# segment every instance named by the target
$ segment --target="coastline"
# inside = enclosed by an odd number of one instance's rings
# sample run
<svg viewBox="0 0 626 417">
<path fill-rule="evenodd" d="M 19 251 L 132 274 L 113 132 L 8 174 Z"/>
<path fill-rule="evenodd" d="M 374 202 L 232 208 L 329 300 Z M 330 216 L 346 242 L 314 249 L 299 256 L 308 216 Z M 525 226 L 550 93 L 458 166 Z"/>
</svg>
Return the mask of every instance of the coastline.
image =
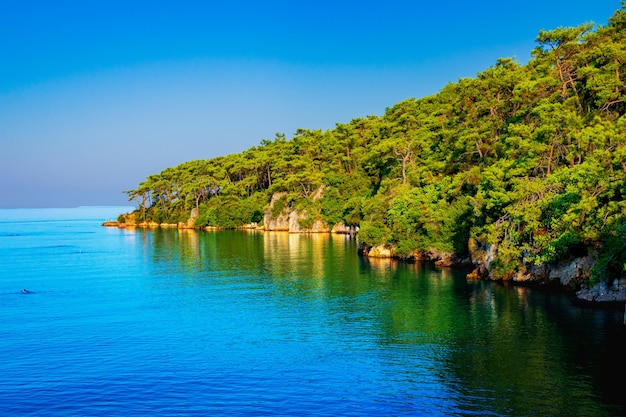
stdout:
<svg viewBox="0 0 626 417">
<path fill-rule="evenodd" d="M 467 280 L 475 280 L 496 281 L 519 286 L 528 286 L 538 288 L 552 288 L 564 293 L 571 294 L 574 302 L 589 306 L 624 308 L 624 321 L 626 325 L 626 279 L 615 279 L 610 283 L 602 282 L 589 287 L 584 283 L 579 284 L 579 288 L 572 288 L 573 283 L 582 276 L 587 276 L 586 271 L 580 271 L 570 265 L 557 265 L 539 280 L 526 279 L 516 280 L 493 279 L 486 275 L 477 273 L 477 268 L 467 275 Z M 466 267 L 470 265 L 479 265 L 482 260 L 478 260 L 473 257 L 456 259 L 453 255 L 428 253 L 409 259 L 400 258 L 394 255 L 391 250 L 383 251 L 374 248 L 359 248 L 359 255 L 369 258 L 384 258 L 414 261 L 432 262 L 435 266 L 446 268 Z M 167 223 L 145 222 L 128 224 L 107 220 L 101 224 L 105 227 L 155 229 L 159 228 L 198 231 L 217 231 L 226 229 L 215 227 L 196 227 L 189 223 Z M 269 230 L 257 224 L 249 224 L 237 228 L 234 230 L 250 230 L 268 232 L 277 231 L 286 232 L 282 230 Z M 322 230 L 318 231 L 309 231 L 287 232 L 297 234 L 317 233 L 328 234 L 349 234 L 344 232 L 337 232 L 330 230 Z M 575 259 L 570 263 L 575 266 L 579 260 Z"/>
</svg>

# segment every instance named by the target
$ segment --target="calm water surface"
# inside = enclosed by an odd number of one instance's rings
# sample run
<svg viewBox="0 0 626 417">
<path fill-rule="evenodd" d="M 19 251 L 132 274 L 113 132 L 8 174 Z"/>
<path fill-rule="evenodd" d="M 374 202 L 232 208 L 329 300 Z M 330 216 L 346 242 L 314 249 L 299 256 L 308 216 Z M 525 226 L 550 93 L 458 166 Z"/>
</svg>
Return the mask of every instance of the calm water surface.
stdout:
<svg viewBox="0 0 626 417">
<path fill-rule="evenodd" d="M 597 416 L 626 415 L 626 399 L 621 382 L 625 374 L 626 337 L 622 311 L 574 307 L 566 296 L 466 280 L 464 272 L 418 264 L 368 260 L 357 256 L 356 241 L 340 236 L 247 232 L 202 232 L 105 228 L 100 223 L 128 209 L 117 207 L 54 210 L 0 210 L 0 415 L 28 416 L 241 415 L 391 416 L 404 414 L 442 416 Z"/>
</svg>

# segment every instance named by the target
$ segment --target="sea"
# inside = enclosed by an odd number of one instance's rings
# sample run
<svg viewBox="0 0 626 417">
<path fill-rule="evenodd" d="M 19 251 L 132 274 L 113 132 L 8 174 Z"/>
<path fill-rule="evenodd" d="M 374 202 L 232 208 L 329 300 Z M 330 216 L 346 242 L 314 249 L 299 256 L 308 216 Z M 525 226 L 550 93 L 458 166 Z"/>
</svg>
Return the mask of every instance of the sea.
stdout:
<svg viewBox="0 0 626 417">
<path fill-rule="evenodd" d="M 254 231 L 205 231 L 104 227 L 102 223 L 132 209 L 128 207 L 82 207 L 70 209 L 0 209 L 0 416 L 543 416 L 625 416 L 626 332 L 623 307 L 591 307 L 575 303 L 571 296 L 553 291 L 466 279 L 467 270 L 359 256 L 357 240 L 348 236 Z"/>
</svg>

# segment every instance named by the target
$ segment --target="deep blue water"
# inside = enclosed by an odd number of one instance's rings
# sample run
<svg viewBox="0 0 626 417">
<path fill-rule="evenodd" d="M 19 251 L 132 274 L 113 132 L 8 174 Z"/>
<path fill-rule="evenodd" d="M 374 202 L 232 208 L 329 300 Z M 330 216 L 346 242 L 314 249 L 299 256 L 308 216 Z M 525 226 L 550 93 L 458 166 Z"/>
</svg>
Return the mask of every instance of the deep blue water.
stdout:
<svg viewBox="0 0 626 417">
<path fill-rule="evenodd" d="M 356 241 L 339 236 L 231 231 L 207 232 L 106 228 L 101 223 L 127 209 L 118 207 L 66 209 L 0 210 L 0 415 L 15 416 L 257 415 L 376 416 L 410 415 L 455 416 L 593 416 L 626 415 L 626 401 L 621 381 L 625 373 L 626 336 L 622 310 L 585 308 L 573 305 L 567 296 L 465 279 L 465 271 L 386 260 L 373 261 L 358 257 Z"/>
</svg>

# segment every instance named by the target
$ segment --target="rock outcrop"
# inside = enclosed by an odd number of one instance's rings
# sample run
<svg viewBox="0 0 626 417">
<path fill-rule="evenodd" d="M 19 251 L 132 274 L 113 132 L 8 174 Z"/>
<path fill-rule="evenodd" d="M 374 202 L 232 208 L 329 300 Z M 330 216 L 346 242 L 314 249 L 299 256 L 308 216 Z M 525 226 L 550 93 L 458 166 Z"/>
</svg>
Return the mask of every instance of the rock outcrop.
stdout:
<svg viewBox="0 0 626 417">
<path fill-rule="evenodd" d="M 290 218 L 291 210 L 287 207 L 277 207 L 277 205 L 282 204 L 282 200 L 286 193 L 276 193 L 272 195 L 269 206 L 265 210 L 263 220 L 264 230 L 271 231 L 289 231 L 290 227 Z"/>
<path fill-rule="evenodd" d="M 626 303 L 626 279 L 616 279 L 611 283 L 602 282 L 590 288 L 583 284 L 582 287 L 576 294 L 577 299 L 585 302 L 616 303 Z M 625 324 L 626 322 L 626 311 L 625 313 Z"/>
<path fill-rule="evenodd" d="M 395 247 L 387 245 L 379 245 L 373 246 L 359 245 L 359 252 L 368 257 L 379 258 L 398 258 L 408 260 L 433 262 L 438 266 L 446 267 L 459 266 L 466 266 L 470 264 L 470 260 L 469 257 L 464 257 L 448 252 L 439 251 L 433 248 L 425 251 L 415 251 L 407 255 L 401 256 L 398 255 Z"/>
<path fill-rule="evenodd" d="M 368 257 L 377 258 L 391 258 L 396 257 L 394 250 L 390 247 L 386 245 L 379 245 L 375 246 L 359 246 L 359 252 Z"/>
<path fill-rule="evenodd" d="M 180 229 L 194 229 L 195 227 L 195 221 L 197 218 L 199 214 L 199 210 L 197 208 L 193 208 L 190 213 L 190 215 L 189 219 L 185 222 L 179 222 L 176 226 Z"/>
<path fill-rule="evenodd" d="M 290 207 L 286 204 L 283 199 L 287 193 L 274 193 L 269 204 L 264 213 L 263 222 L 263 230 L 270 231 L 286 231 L 290 233 L 341 233 L 355 235 L 358 229 L 354 227 L 349 227 L 341 223 L 336 224 L 331 227 L 328 223 L 318 218 L 314 218 L 304 210 L 297 210 Z M 323 196 L 323 187 L 318 189 L 313 198 L 314 201 Z"/>
<path fill-rule="evenodd" d="M 483 244 L 472 238 L 470 238 L 468 242 L 468 249 L 471 263 L 476 267 L 472 273 L 474 277 L 487 277 L 491 276 L 491 265 L 497 255 L 497 244 Z"/>
</svg>

